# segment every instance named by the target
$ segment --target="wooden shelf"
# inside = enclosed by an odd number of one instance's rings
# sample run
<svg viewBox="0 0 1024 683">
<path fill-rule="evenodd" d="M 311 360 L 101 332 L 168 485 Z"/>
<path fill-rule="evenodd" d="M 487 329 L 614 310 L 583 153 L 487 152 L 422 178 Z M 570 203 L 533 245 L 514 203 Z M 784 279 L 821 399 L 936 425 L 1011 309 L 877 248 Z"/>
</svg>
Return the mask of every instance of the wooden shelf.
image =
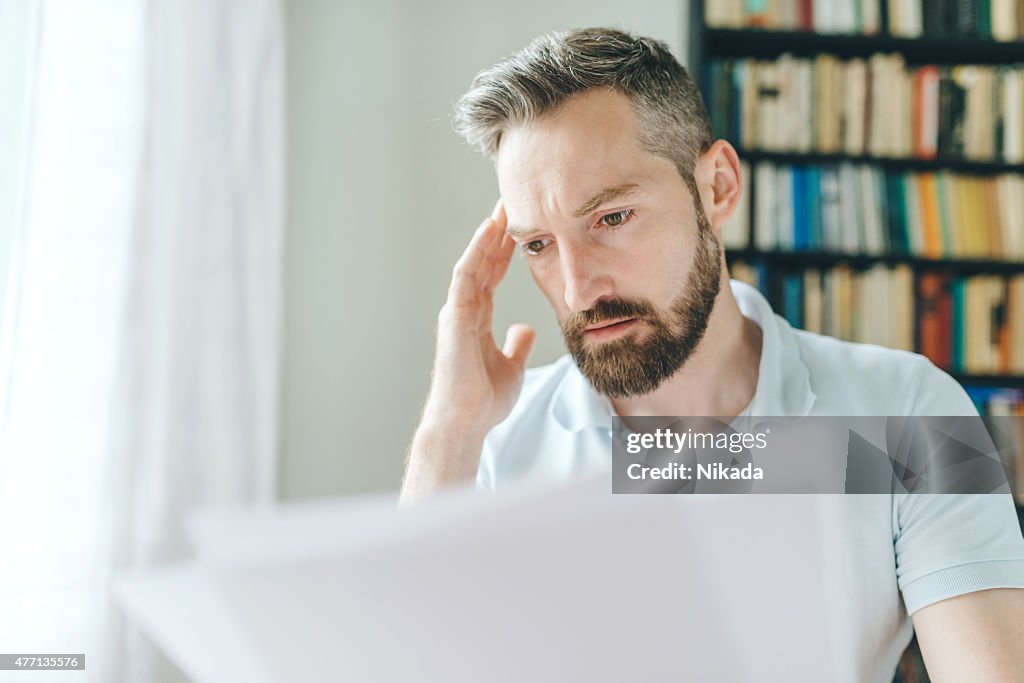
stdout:
<svg viewBox="0 0 1024 683">
<path fill-rule="evenodd" d="M 1016 389 L 1024 389 L 1024 375 L 985 375 L 955 372 L 946 370 L 951 376 L 963 385 L 979 387 L 1007 388 Z"/>
<path fill-rule="evenodd" d="M 1010 164 L 999 161 L 984 161 L 950 157 L 930 159 L 879 157 L 839 153 L 793 152 L 743 149 L 736 147 L 737 153 L 741 159 L 754 163 L 761 161 L 767 161 L 789 165 L 812 165 L 835 164 L 843 162 L 874 165 L 897 171 L 929 171 L 948 170 L 969 175 L 990 175 L 1004 173 L 1024 174 L 1024 164 Z"/>
<path fill-rule="evenodd" d="M 908 64 L 984 64 L 1001 65 L 1024 61 L 1024 41 L 1002 42 L 963 36 L 908 38 L 898 38 L 887 35 L 818 34 L 808 31 L 778 31 L 759 29 L 732 29 L 704 28 L 702 37 L 704 58 L 737 57 L 773 58 L 785 53 L 801 56 L 812 56 L 822 53 L 833 54 L 843 58 L 865 58 L 875 53 L 901 52 Z"/>
<path fill-rule="evenodd" d="M 947 270 L 955 273 L 972 274 L 1009 274 L 1024 273 L 1024 261 L 962 258 L 932 258 L 912 255 L 894 254 L 850 254 L 817 250 L 811 251 L 763 251 L 755 249 L 727 250 L 726 254 L 730 261 L 766 261 L 773 265 L 791 269 L 814 268 L 828 268 L 844 263 L 856 268 L 866 268 L 879 264 L 893 265 L 908 264 L 917 269 Z"/>
</svg>

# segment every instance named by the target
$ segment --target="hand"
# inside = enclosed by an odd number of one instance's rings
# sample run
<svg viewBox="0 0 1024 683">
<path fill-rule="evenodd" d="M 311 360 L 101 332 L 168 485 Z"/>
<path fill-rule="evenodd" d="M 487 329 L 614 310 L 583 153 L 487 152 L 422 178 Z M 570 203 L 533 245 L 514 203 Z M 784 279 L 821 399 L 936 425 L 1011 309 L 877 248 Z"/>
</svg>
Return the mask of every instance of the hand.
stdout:
<svg viewBox="0 0 1024 683">
<path fill-rule="evenodd" d="M 430 391 L 423 418 L 423 423 L 463 430 L 480 438 L 508 416 L 520 393 L 528 356 L 534 343 L 535 333 L 528 325 L 512 324 L 507 333 L 503 349 L 498 349 L 492 333 L 493 293 L 507 272 L 516 244 L 506 232 L 507 220 L 500 198 L 491 216 L 480 225 L 462 256 L 455 265 L 447 299 L 438 316 L 437 346 Z"/>
</svg>

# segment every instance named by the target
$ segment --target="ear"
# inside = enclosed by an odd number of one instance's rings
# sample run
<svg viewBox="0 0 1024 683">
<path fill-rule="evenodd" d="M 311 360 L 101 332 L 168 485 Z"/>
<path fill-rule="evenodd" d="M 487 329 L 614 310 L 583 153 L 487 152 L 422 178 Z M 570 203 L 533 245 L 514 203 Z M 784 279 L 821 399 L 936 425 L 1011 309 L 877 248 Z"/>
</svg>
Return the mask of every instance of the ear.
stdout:
<svg viewBox="0 0 1024 683">
<path fill-rule="evenodd" d="M 699 157 L 695 174 L 698 189 L 712 228 L 720 234 L 722 227 L 732 215 L 740 202 L 742 187 L 742 178 L 738 155 L 730 143 L 724 140 L 717 140 Z"/>
</svg>

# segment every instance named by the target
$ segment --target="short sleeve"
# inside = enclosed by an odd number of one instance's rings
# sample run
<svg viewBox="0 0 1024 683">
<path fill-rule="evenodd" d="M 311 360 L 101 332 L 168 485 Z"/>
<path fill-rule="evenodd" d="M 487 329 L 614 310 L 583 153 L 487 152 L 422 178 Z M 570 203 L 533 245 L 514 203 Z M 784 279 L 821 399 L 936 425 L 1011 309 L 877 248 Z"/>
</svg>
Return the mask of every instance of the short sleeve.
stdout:
<svg viewBox="0 0 1024 683">
<path fill-rule="evenodd" d="M 909 614 L 925 606 L 960 594 L 995 588 L 1024 588 L 1024 541 L 1011 497 L 1007 494 L 906 494 L 897 497 L 898 534 L 895 543 L 898 582 Z"/>
<path fill-rule="evenodd" d="M 1007 494 L 900 494 L 894 496 L 894 537 L 898 584 L 909 614 L 928 605 L 957 595 L 994 588 L 1024 588 L 1024 541 L 1012 496 Z M 977 411 L 964 390 L 952 377 L 928 362 L 925 368 L 913 410 L 914 415 L 978 415 Z"/>
</svg>

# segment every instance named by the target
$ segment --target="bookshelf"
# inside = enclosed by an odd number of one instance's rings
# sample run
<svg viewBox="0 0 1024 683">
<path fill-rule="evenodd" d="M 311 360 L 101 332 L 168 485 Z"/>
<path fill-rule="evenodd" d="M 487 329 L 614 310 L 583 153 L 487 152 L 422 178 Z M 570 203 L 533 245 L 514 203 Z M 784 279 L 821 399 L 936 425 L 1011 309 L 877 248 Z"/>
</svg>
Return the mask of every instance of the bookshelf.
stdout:
<svg viewBox="0 0 1024 683">
<path fill-rule="evenodd" d="M 1024 416 L 1024 322 L 1011 322 L 1024 316 L 1024 203 L 993 209 L 1004 197 L 1024 196 L 1024 135 L 1008 117 L 1024 118 L 1024 76 L 1006 70 L 1024 70 L 1024 4 L 1015 0 L 886 0 L 851 3 L 798 0 L 715 0 L 713 4 L 694 0 L 689 7 L 688 67 L 702 91 L 717 137 L 730 140 L 743 162 L 745 197 L 738 213 L 744 216 L 725 248 L 730 265 L 763 291 L 775 310 L 801 328 L 810 314 L 808 272 L 840 277 L 848 301 L 851 281 L 862 286 L 872 271 L 899 271 L 905 307 L 892 319 L 909 318 L 913 329 L 886 340 L 848 338 L 915 350 L 929 356 L 965 387 L 983 413 L 994 404 L 982 403 L 995 394 Z M 871 208 L 829 217 L 847 227 L 823 230 L 825 203 L 838 193 L 842 202 L 889 203 L 875 219 L 883 236 L 864 236 Z M 914 642 L 901 662 L 895 681 L 928 681 Z M 944 295 L 960 287 L 954 317 L 935 318 L 936 286 Z M 826 173 L 841 178 L 862 174 L 865 188 L 877 180 L 878 193 L 853 193 Z M 781 216 L 791 232 L 765 239 L 758 219 Z M 988 347 L 986 365 L 964 357 L 968 337 Z M 1002 298 L 984 299 L 962 294 L 980 284 L 1003 289 Z M 986 82 L 984 96 L 958 86 L 980 73 Z M 944 325 L 952 337 L 952 353 L 932 338 Z M 788 198 L 768 182 L 793 183 L 793 195 Z M 781 181 L 772 173 L 758 173 L 763 168 L 786 170 Z M 992 326 L 979 337 L 967 324 Z M 765 211 L 759 200 L 788 208 Z M 1018 498 L 1018 515 L 1024 529 L 1024 507 Z M 859 236 L 843 232 L 857 224 Z M 825 297 L 823 309 L 838 300 Z M 767 142 L 777 128 L 784 132 Z M 831 106 L 829 98 L 847 102 Z"/>
<path fill-rule="evenodd" d="M 843 262 L 856 266 L 907 264 L 917 268 L 928 269 L 943 269 L 951 272 L 967 274 L 1024 274 L 1024 262 L 993 259 L 957 258 L 936 258 L 899 254 L 881 254 L 875 255 L 814 250 L 795 251 L 791 250 L 761 250 L 752 248 L 731 251 L 730 257 L 745 261 L 761 259 L 775 263 L 797 267 L 829 268 Z"/>
<path fill-rule="evenodd" d="M 734 144 L 741 158 L 751 162 L 766 160 L 789 164 L 799 163 L 824 164 L 846 161 L 859 164 L 867 163 L 889 169 L 913 171 L 946 170 L 957 171 L 969 174 L 984 175 L 999 173 L 1024 173 L 1024 164 L 996 163 L 955 158 L 922 159 L 891 157 L 874 157 L 862 155 L 841 154 L 772 152 L 757 150 L 747 150 Z"/>
<path fill-rule="evenodd" d="M 722 120 L 713 109 L 717 102 L 706 66 L 713 61 L 748 59 L 775 60 L 783 56 L 811 59 L 824 53 L 838 58 L 870 60 L 876 53 L 899 54 L 907 68 L 926 65 L 951 67 L 964 64 L 1002 66 L 1016 63 L 1024 68 L 1024 41 L 965 35 L 921 36 L 910 38 L 890 35 L 887 30 L 886 4 L 882 3 L 876 18 L 878 32 L 871 35 L 820 33 L 809 30 L 781 30 L 708 26 L 705 20 L 705 2 L 695 2 L 690 5 L 689 66 L 701 88 L 713 120 Z M 813 248 L 758 247 L 756 176 L 750 181 L 746 245 L 726 250 L 731 263 L 758 264 L 769 276 L 811 269 L 828 271 L 842 264 L 859 271 L 879 265 L 892 266 L 905 263 L 914 273 L 915 283 L 922 272 L 942 272 L 951 278 L 992 275 L 1008 278 L 1024 274 L 1024 259 L 1016 253 L 1004 257 L 987 254 L 938 255 L 891 248 L 871 253 L 852 253 L 848 250 Z M 908 155 L 885 156 L 832 151 L 748 148 L 716 130 L 716 136 L 731 139 L 748 171 L 763 162 L 784 166 L 821 167 L 850 164 L 897 173 L 951 172 L 982 180 L 1000 174 L 1024 177 L 1024 160 L 981 159 L 945 154 L 936 149 L 929 159 Z M 966 386 L 1024 389 L 1024 370 L 1018 366 L 998 370 L 973 371 L 947 363 L 942 366 Z M 779 305 L 778 284 L 762 287 L 778 311 L 786 309 Z M 732 9 L 715 7 L 719 20 Z M 1009 226 L 1009 230 L 1024 232 L 1024 224 Z M 920 304 L 916 284 L 913 297 L 916 305 Z M 759 3 L 737 3 L 743 9 Z M 920 333 L 914 330 L 915 348 Z M 990 4 L 980 11 L 993 12 Z M 742 116 L 742 112 L 730 112 L 730 116 Z M 955 15 L 950 21 L 963 21 Z"/>
<path fill-rule="evenodd" d="M 992 40 L 966 37 L 918 38 L 900 38 L 883 34 L 867 35 L 824 34 L 807 31 L 785 31 L 753 29 L 706 28 L 701 11 L 700 45 L 691 43 L 691 57 L 697 49 L 699 55 L 714 55 L 718 57 L 751 57 L 772 58 L 787 51 L 797 56 L 811 56 L 825 52 L 845 58 L 866 57 L 879 52 L 899 52 L 912 64 L 929 63 L 943 63 L 1006 64 L 1021 60 L 1022 47 L 1018 42 L 996 42 Z"/>
</svg>

